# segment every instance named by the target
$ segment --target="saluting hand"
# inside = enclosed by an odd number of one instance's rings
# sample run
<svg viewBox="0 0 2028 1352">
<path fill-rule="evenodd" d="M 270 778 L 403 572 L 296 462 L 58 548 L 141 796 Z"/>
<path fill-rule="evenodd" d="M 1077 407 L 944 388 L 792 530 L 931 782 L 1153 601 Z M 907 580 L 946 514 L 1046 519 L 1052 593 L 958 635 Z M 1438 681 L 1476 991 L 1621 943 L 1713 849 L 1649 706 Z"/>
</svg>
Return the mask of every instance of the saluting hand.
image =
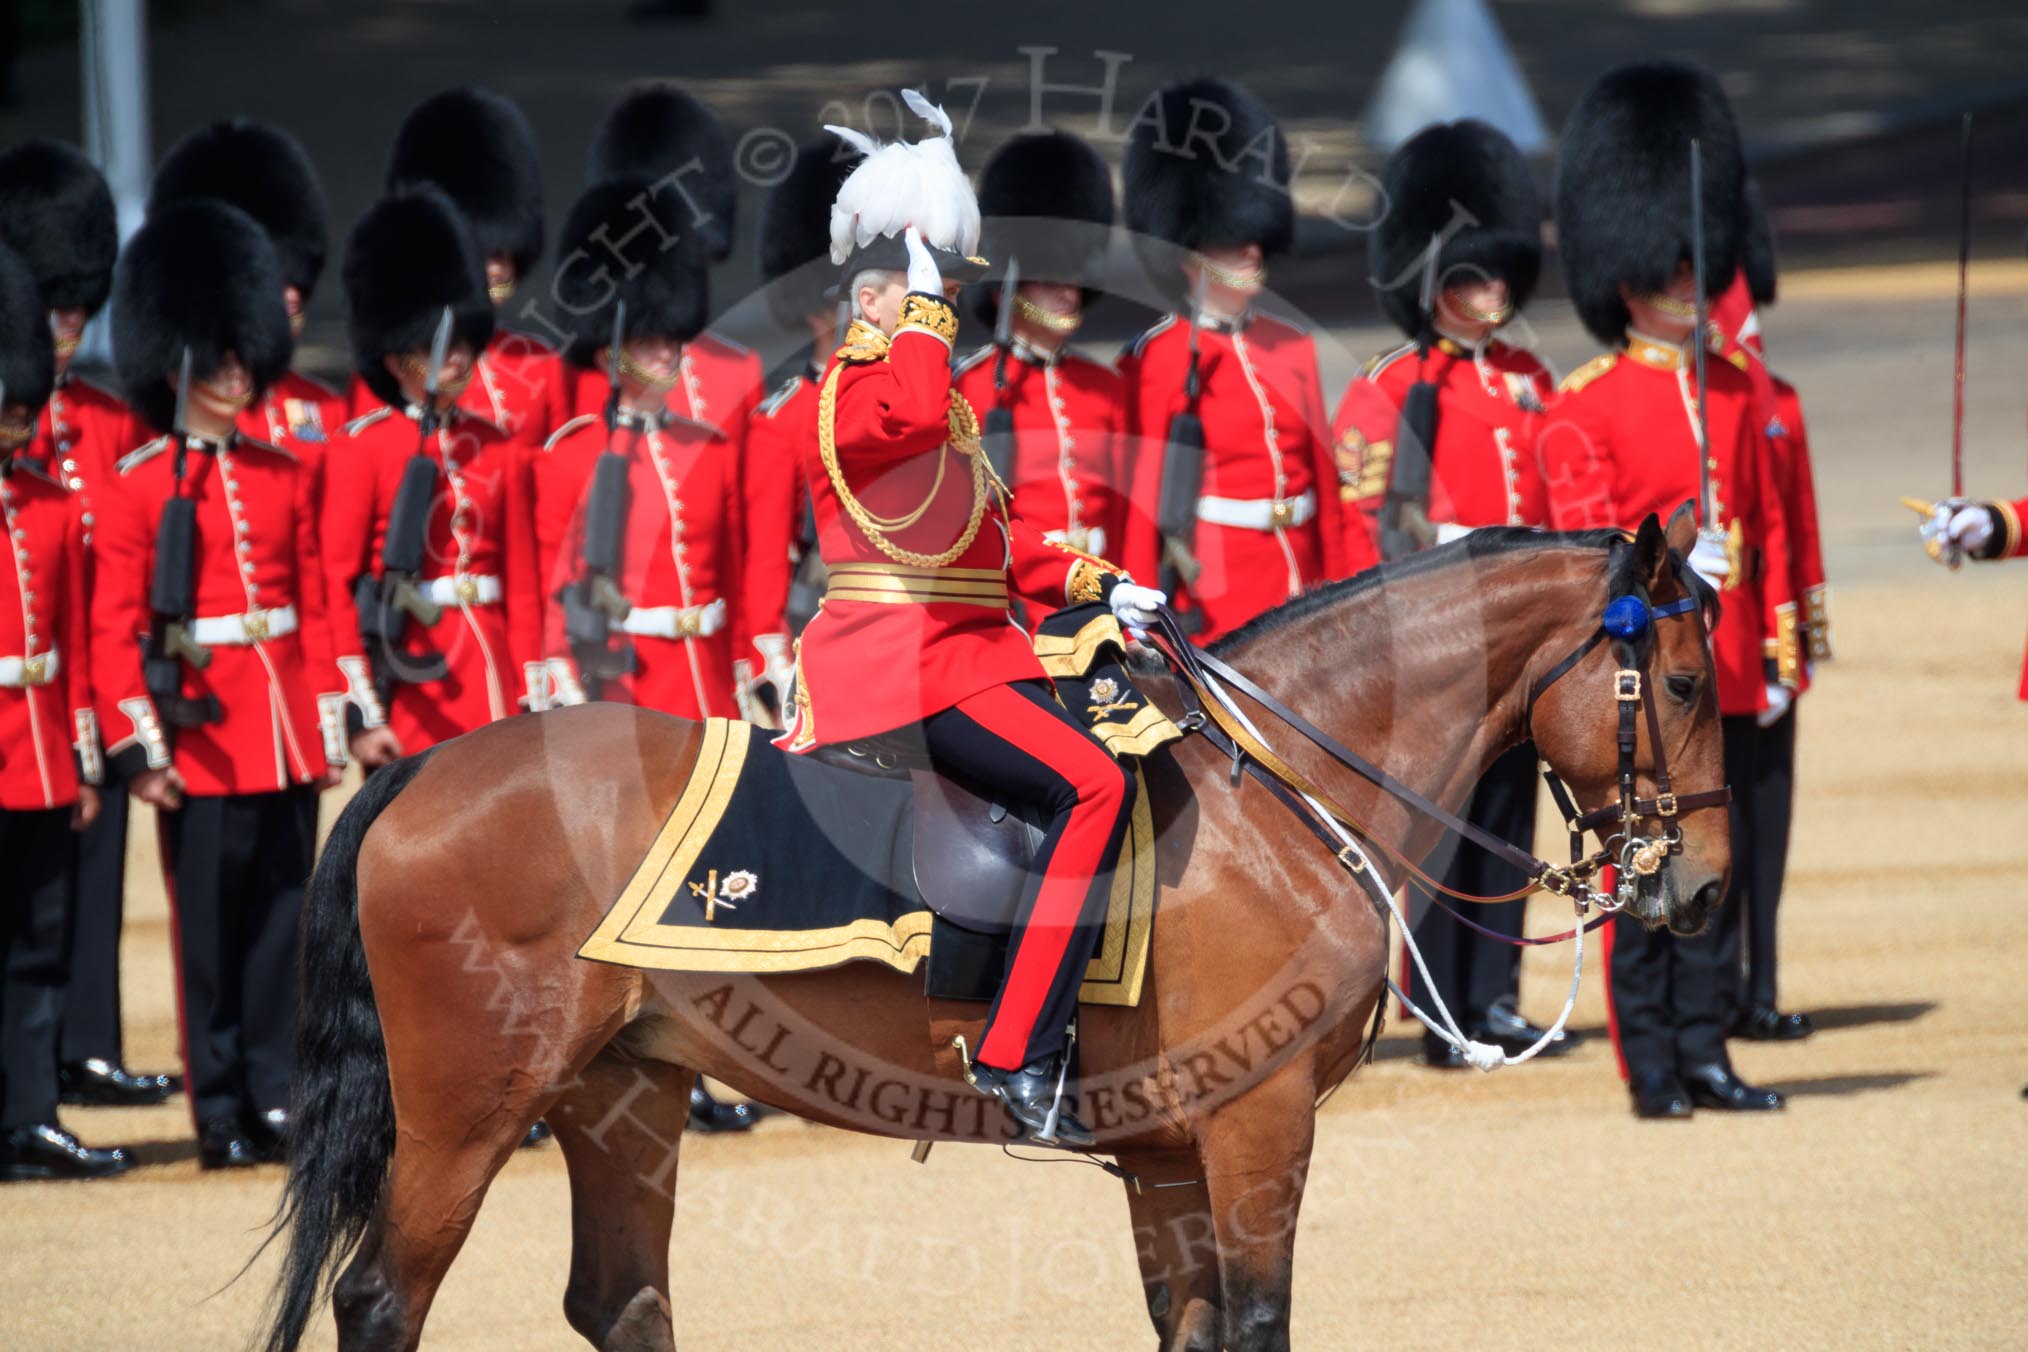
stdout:
<svg viewBox="0 0 2028 1352">
<path fill-rule="evenodd" d="M 944 288 L 939 268 L 916 228 L 911 225 L 905 230 L 904 243 L 908 258 L 907 285 L 910 291 L 942 297 Z"/>
</svg>

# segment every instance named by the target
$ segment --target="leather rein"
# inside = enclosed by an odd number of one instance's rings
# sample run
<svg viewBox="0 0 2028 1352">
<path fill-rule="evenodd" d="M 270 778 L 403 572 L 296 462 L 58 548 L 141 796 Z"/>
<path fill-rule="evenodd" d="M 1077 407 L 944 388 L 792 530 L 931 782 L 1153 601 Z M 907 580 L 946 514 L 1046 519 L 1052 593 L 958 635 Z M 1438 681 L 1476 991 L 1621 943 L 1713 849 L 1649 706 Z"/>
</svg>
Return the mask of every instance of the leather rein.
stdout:
<svg viewBox="0 0 2028 1352">
<path fill-rule="evenodd" d="M 1617 803 L 1580 812 L 1565 784 L 1544 764 L 1542 773 L 1571 837 L 1571 864 L 1559 867 L 1463 819 L 1337 741 L 1221 659 L 1190 642 L 1173 612 L 1162 606 L 1148 637 L 1174 670 L 1186 712 L 1178 726 L 1203 736 L 1232 762 L 1232 776 L 1248 773 L 1294 813 L 1352 873 L 1363 872 L 1367 862 L 1315 817 L 1315 808 L 1385 854 L 1430 892 L 1473 903 L 1494 904 L 1545 891 L 1571 899 L 1581 917 L 1595 904 L 1601 913 L 1592 926 L 1633 901 L 1638 878 L 1652 875 L 1683 848 L 1679 814 L 1730 803 L 1730 786 L 1679 794 L 1673 788 L 1649 675 L 1655 621 L 1689 615 L 1703 629 L 1703 612 L 1695 589 L 1685 578 L 1684 597 L 1663 607 L 1651 607 L 1644 586 L 1614 600 L 1597 629 L 1535 684 L 1528 697 L 1528 718 L 1544 692 L 1607 641 L 1619 665 L 1614 675 L 1617 716 Z M 1529 880 L 1522 888 L 1499 896 L 1477 896 L 1449 888 L 1384 839 L 1280 755 L 1230 706 L 1221 684 L 1244 694 L 1335 762 L 1366 779 L 1399 803 L 1513 866 Z M 1654 758 L 1655 795 L 1639 796 L 1635 760 L 1639 724 L 1644 714 Z M 1617 868 L 1614 886 L 1605 892 L 1592 884 L 1609 864 Z M 1650 818 L 1662 822 L 1660 835 L 1645 835 L 1640 828 Z M 1586 854 L 1585 834 L 1597 833 L 1601 848 Z M 1520 943 L 1553 943 L 1570 937 L 1569 933 Z M 1474 929 L 1490 932 L 1452 911 L 1453 916 Z"/>
</svg>

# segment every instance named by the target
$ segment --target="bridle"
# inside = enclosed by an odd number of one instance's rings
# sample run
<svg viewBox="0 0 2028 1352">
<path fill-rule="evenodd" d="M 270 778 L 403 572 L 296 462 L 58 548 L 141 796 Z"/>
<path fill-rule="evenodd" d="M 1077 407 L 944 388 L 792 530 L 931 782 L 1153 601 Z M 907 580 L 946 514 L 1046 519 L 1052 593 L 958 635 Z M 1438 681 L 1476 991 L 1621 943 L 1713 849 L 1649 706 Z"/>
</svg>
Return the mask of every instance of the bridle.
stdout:
<svg viewBox="0 0 2028 1352">
<path fill-rule="evenodd" d="M 1656 622 L 1688 616 L 1698 625 L 1700 646 L 1705 640 L 1702 604 L 1679 559 L 1676 565 L 1685 597 L 1656 609 L 1641 585 L 1609 602 L 1599 624 L 1576 649 L 1548 670 L 1529 693 L 1528 716 L 1548 689 L 1607 641 L 1619 666 L 1613 675 L 1617 717 L 1617 802 L 1581 812 L 1567 788 L 1546 765 L 1542 772 L 1571 836 L 1571 864 L 1557 866 L 1463 819 L 1337 741 L 1219 658 L 1191 643 L 1172 610 L 1160 608 L 1148 637 L 1176 673 L 1185 713 L 1178 726 L 1206 737 L 1232 764 L 1232 776 L 1248 773 L 1288 807 L 1353 872 L 1363 871 L 1366 861 L 1316 816 L 1319 811 L 1392 859 L 1425 888 L 1461 901 L 1490 904 L 1518 899 L 1539 890 L 1569 898 L 1581 917 L 1594 906 L 1603 913 L 1619 911 L 1634 901 L 1639 878 L 1655 875 L 1684 845 L 1677 819 L 1682 813 L 1730 803 L 1730 786 L 1679 794 L 1673 789 L 1650 677 Z M 1483 897 L 1456 891 L 1425 872 L 1415 860 L 1380 836 L 1269 746 L 1232 703 L 1224 688 L 1240 691 L 1337 763 L 1372 783 L 1396 801 L 1519 870 L 1528 882 L 1512 893 Z M 1644 715 L 1654 756 L 1655 796 L 1639 796 L 1635 760 L 1638 726 Z M 1613 888 L 1601 891 L 1593 882 L 1609 864 L 1617 870 Z M 1597 833 L 1601 848 L 1585 853 L 1585 834 Z M 1648 819 L 1662 822 L 1660 835 L 1642 833 Z"/>
</svg>

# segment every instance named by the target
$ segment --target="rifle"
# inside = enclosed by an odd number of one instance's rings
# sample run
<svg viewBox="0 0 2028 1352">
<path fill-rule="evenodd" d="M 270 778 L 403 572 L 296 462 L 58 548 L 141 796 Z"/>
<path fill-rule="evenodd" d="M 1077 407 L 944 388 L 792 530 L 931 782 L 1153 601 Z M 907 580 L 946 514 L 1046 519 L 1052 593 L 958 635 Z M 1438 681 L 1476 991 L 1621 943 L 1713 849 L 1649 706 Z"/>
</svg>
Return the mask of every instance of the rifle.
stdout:
<svg viewBox="0 0 2028 1352">
<path fill-rule="evenodd" d="M 996 349 L 994 380 L 995 403 L 986 416 L 982 439 L 989 466 L 997 478 L 1011 490 L 1015 442 L 1012 409 L 1006 405 L 1007 367 L 1012 346 L 1012 317 L 1019 284 L 1019 259 L 1010 257 L 1002 286 L 993 339 Z"/>
<path fill-rule="evenodd" d="M 1202 567 L 1194 555 L 1198 500 L 1202 490 L 1205 435 L 1198 409 L 1201 387 L 1200 319 L 1205 282 L 1201 271 L 1192 300 L 1184 408 L 1172 416 L 1167 428 L 1156 521 L 1161 540 L 1160 588 L 1174 598 L 1180 586 L 1193 584 Z M 1201 610 L 1194 609 L 1177 615 L 1187 634 L 1202 631 Z"/>
<path fill-rule="evenodd" d="M 188 397 L 192 376 L 192 354 L 187 345 L 182 353 L 175 408 L 170 435 L 174 443 L 173 489 L 161 512 L 156 539 L 155 565 L 150 592 L 151 625 L 143 656 L 143 682 L 163 722 L 165 735 L 172 729 L 219 722 L 223 714 L 214 693 L 191 699 L 182 695 L 183 665 L 202 671 L 211 663 L 212 653 L 194 641 L 189 631 L 195 609 L 196 501 L 182 494 L 186 470 Z"/>
<path fill-rule="evenodd" d="M 420 414 L 418 448 L 404 469 L 384 533 L 380 576 L 364 575 L 354 584 L 362 634 L 383 704 L 390 698 L 393 682 L 420 683 L 443 680 L 449 671 L 444 655 L 433 651 L 406 652 L 398 644 L 409 618 L 428 628 L 440 620 L 443 608 L 423 595 L 417 585 L 427 550 L 427 533 L 437 488 L 437 463 L 429 452 L 429 441 L 442 423 L 437 400 L 454 324 L 452 308 L 445 305 L 433 336 Z"/>
<path fill-rule="evenodd" d="M 616 648 L 611 641 L 612 625 L 624 621 L 632 606 L 617 584 L 629 504 L 629 456 L 614 449 L 621 412 L 620 362 L 624 339 L 625 301 L 616 305 L 608 351 L 609 392 L 605 410 L 607 445 L 596 463 L 585 507 L 580 577 L 564 591 L 565 632 L 589 695 L 596 699 L 600 683 L 632 672 L 636 667 L 634 648 L 623 640 Z"/>
<path fill-rule="evenodd" d="M 1381 558 L 1392 560 L 1434 544 L 1435 533 L 1427 515 L 1433 475 L 1433 455 L 1437 418 L 1437 386 L 1426 377 L 1427 357 L 1434 335 L 1435 303 L 1438 260 L 1442 242 L 1442 234 L 1433 234 L 1425 257 L 1419 299 L 1421 322 L 1418 340 L 1418 379 L 1406 393 L 1398 419 L 1388 485 L 1379 516 Z"/>
</svg>

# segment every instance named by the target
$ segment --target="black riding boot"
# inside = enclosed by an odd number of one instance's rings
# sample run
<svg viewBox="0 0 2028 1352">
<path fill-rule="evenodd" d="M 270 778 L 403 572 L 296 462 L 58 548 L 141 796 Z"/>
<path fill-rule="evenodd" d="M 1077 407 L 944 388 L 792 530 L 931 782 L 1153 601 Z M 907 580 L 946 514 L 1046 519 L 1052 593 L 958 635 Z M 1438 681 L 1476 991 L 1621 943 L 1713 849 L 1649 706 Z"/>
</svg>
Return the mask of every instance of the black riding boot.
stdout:
<svg viewBox="0 0 2028 1352">
<path fill-rule="evenodd" d="M 1024 1128 L 1029 1139 L 1037 1144 L 1072 1149 L 1087 1149 L 1096 1143 L 1095 1135 L 1074 1113 L 1068 1091 L 1059 1099 L 1059 1085 L 1064 1081 L 1062 1054 L 1041 1057 L 1016 1071 L 1006 1071 L 975 1063 L 972 1069 L 974 1086 L 982 1093 L 1000 1100 L 1010 1115 Z"/>
<path fill-rule="evenodd" d="M 753 1106 L 743 1103 L 735 1104 L 718 1101 L 705 1089 L 701 1079 L 694 1082 L 691 1090 L 688 1129 L 706 1132 L 744 1131 L 750 1129 L 757 1120 Z"/>
</svg>

